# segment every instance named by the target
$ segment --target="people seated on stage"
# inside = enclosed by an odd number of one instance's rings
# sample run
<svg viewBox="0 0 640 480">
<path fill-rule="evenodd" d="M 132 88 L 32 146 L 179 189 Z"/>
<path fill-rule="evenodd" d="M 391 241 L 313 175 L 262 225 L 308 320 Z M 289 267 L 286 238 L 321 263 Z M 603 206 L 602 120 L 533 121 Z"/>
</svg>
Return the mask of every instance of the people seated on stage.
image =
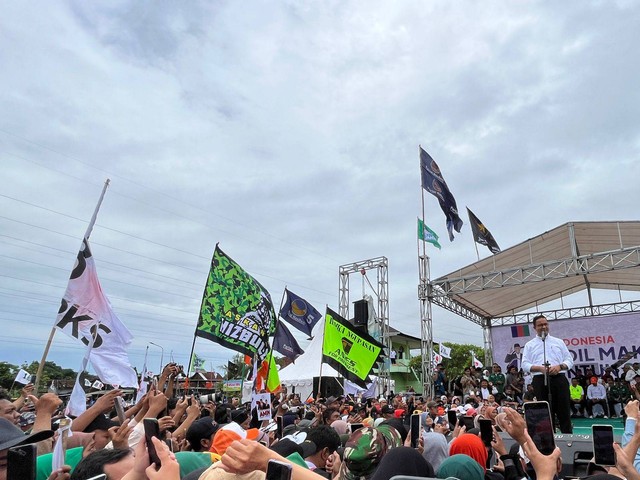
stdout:
<svg viewBox="0 0 640 480">
<path fill-rule="evenodd" d="M 580 416 L 584 416 L 584 413 L 586 404 L 585 397 L 585 393 L 583 387 L 579 384 L 578 380 L 575 376 L 571 381 L 571 384 L 569 388 L 572 413 L 572 417 Z"/>
<path fill-rule="evenodd" d="M 600 417 L 608 418 L 607 392 L 605 388 L 602 384 L 602 380 L 592 376 L 591 383 L 587 389 L 587 409 L 589 418 Z M 596 407 L 600 405 L 600 409 Z"/>
</svg>

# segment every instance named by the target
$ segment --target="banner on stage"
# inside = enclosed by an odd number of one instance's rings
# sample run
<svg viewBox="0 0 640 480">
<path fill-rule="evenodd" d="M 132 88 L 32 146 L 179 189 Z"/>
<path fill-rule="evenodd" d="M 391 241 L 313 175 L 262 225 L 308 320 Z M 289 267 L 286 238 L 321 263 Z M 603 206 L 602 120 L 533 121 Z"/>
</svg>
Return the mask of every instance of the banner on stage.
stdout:
<svg viewBox="0 0 640 480">
<path fill-rule="evenodd" d="M 640 313 L 628 313 L 595 317 L 590 317 L 562 320 L 550 320 L 550 335 L 562 339 L 573 357 L 575 366 L 583 368 L 587 366 L 592 367 L 597 375 L 601 374 L 607 366 L 615 363 L 629 353 L 640 350 L 640 337 L 631 334 L 640 321 Z M 535 337 L 536 333 L 532 324 L 497 326 L 491 329 L 491 336 L 494 362 L 500 364 L 504 369 L 513 357 L 515 346 L 518 345 L 523 348 L 526 342 Z"/>
</svg>

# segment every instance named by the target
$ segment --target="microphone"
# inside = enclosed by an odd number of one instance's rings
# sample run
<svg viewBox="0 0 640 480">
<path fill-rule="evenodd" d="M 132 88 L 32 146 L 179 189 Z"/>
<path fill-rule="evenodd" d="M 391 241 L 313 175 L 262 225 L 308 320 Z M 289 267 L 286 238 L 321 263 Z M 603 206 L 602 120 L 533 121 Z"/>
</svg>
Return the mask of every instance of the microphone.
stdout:
<svg viewBox="0 0 640 480">
<path fill-rule="evenodd" d="M 548 335 L 548 332 L 546 330 L 542 330 L 540 336 L 543 342 L 544 341 L 545 341 Z"/>
</svg>

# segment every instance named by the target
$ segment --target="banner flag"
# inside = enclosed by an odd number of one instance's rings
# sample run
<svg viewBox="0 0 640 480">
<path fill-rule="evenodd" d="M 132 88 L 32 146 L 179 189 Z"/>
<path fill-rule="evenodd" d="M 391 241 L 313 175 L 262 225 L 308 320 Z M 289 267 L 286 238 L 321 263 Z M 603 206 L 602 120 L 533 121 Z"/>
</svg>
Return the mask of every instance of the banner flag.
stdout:
<svg viewBox="0 0 640 480">
<path fill-rule="evenodd" d="M 89 359 L 101 381 L 107 384 L 117 384 L 127 387 L 138 387 L 136 372 L 131 366 L 126 350 L 133 338 L 129 331 L 116 315 L 99 282 L 93 256 L 87 239 L 85 237 L 79 252 L 64 295 L 61 304 L 56 321 L 56 327 L 68 335 L 89 346 L 93 340 L 93 345 L 89 353 Z"/>
<path fill-rule="evenodd" d="M 377 362 L 382 360 L 384 346 L 366 333 L 356 332 L 351 324 L 327 307 L 324 329 L 323 347 L 322 352 L 324 362 L 331 366 L 340 373 L 348 380 L 364 388 L 371 382 L 369 375 Z"/>
<path fill-rule="evenodd" d="M 104 387 L 104 384 L 98 380 L 95 380 L 92 385 L 92 388 L 100 390 Z"/>
<path fill-rule="evenodd" d="M 298 343 L 284 323 L 279 322 L 276 328 L 272 349 L 278 352 L 294 361 L 300 355 L 304 353 L 304 351 L 300 347 Z"/>
<path fill-rule="evenodd" d="M 432 360 L 432 364 L 434 368 L 439 364 L 442 363 L 443 358 L 442 355 L 433 351 Z"/>
<path fill-rule="evenodd" d="M 438 235 L 431 229 L 418 217 L 418 238 L 434 245 L 436 248 L 441 249 L 441 246 L 438 241 L 439 239 Z"/>
<path fill-rule="evenodd" d="M 439 345 L 439 352 L 442 357 L 449 359 L 451 359 L 451 348 L 447 347 L 441 343 Z"/>
<path fill-rule="evenodd" d="M 445 181 L 438 166 L 431 156 L 420 146 L 421 179 L 422 187 L 430 193 L 438 198 L 440 206 L 446 217 L 446 223 L 450 240 L 454 240 L 453 230 L 459 233 L 463 225 L 463 221 L 459 218 L 456 202 Z"/>
<path fill-rule="evenodd" d="M 88 379 L 85 378 L 84 381 L 84 386 L 86 387 L 90 387 L 92 386 L 92 382 Z"/>
<path fill-rule="evenodd" d="M 467 206 L 467 210 L 474 240 L 478 243 L 485 246 L 494 254 L 499 253 L 501 250 L 491 233 L 471 210 Z"/>
<path fill-rule="evenodd" d="M 311 337 L 313 328 L 323 315 L 304 299 L 294 294 L 285 288 L 286 296 L 286 301 L 279 313 L 280 317 L 299 330 Z"/>
<path fill-rule="evenodd" d="M 200 357 L 194 352 L 192 355 L 192 359 L 191 364 L 194 372 L 204 371 L 205 359 Z"/>
<path fill-rule="evenodd" d="M 18 383 L 25 385 L 31 383 L 32 375 L 23 369 L 21 368 L 18 373 L 15 379 L 15 382 Z"/>
<path fill-rule="evenodd" d="M 229 257 L 216 245 L 206 286 L 204 292 L 196 333 L 198 336 L 220 344 L 232 350 L 248 355 L 256 355 L 259 361 L 264 359 L 269 350 L 268 337 L 274 334 L 276 317 L 270 295 L 264 287 Z"/>
</svg>

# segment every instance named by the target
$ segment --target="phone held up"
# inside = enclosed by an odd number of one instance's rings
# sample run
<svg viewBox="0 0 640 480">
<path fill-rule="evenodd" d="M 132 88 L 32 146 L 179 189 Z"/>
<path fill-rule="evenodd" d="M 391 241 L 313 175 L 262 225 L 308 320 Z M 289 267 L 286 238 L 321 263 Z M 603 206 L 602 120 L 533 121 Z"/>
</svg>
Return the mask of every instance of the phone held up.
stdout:
<svg viewBox="0 0 640 480">
<path fill-rule="evenodd" d="M 411 448 L 418 448 L 419 442 L 421 431 L 421 414 L 412 414 L 410 420 L 410 444 Z"/>
<path fill-rule="evenodd" d="M 550 413 L 548 401 L 537 401 L 535 402 L 528 402 L 524 404 L 524 410 L 526 426 L 529 434 L 538 450 L 545 455 L 550 455 L 555 449 L 554 428 Z"/>
<path fill-rule="evenodd" d="M 611 425 L 592 425 L 592 432 L 593 448 L 596 465 L 609 466 L 614 466 L 616 462 L 615 452 L 613 446 L 614 441 L 613 428 Z"/>
<path fill-rule="evenodd" d="M 156 418 L 144 418 L 143 423 L 145 434 L 145 439 L 149 456 L 150 462 L 155 464 L 158 469 L 160 468 L 161 462 L 158 455 L 152 440 L 153 437 L 160 439 L 160 433 L 158 421 Z"/>
<path fill-rule="evenodd" d="M 36 450 L 37 448 L 35 444 L 28 444 L 8 449 L 7 457 L 7 480 L 36 480 Z"/>
<path fill-rule="evenodd" d="M 269 460 L 267 468 L 265 480 L 290 480 L 292 473 L 292 467 L 290 464 L 273 460 Z"/>
</svg>

